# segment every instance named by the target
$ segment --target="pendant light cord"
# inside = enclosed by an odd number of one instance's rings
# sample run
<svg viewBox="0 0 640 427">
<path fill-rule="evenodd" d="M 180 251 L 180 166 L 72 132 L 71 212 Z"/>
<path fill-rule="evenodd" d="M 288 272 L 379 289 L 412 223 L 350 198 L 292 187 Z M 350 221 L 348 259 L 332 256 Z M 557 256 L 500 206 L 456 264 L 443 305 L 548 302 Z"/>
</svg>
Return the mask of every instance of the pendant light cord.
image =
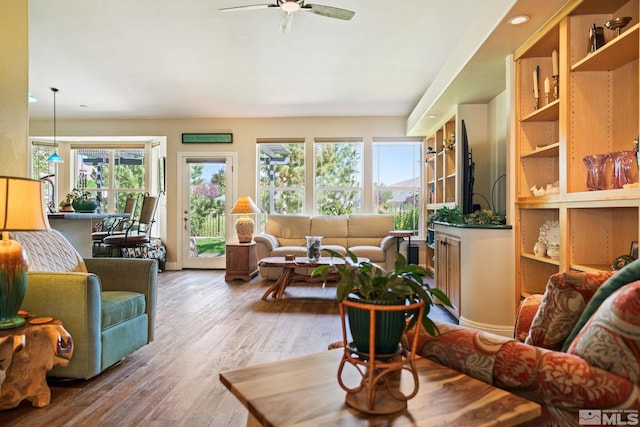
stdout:
<svg viewBox="0 0 640 427">
<path fill-rule="evenodd" d="M 54 97 L 53 104 L 53 134 L 54 146 L 57 150 L 56 129 L 56 95 L 59 89 L 52 87 L 50 88 L 53 93 Z"/>
</svg>

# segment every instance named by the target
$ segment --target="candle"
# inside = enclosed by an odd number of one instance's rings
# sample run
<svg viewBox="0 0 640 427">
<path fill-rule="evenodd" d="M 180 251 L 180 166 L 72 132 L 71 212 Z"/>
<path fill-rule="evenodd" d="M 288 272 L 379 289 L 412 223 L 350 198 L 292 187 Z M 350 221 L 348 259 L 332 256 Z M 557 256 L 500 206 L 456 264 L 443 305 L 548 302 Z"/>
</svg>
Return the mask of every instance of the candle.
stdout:
<svg viewBox="0 0 640 427">
<path fill-rule="evenodd" d="M 538 74 L 537 69 L 533 71 L 533 84 L 534 98 L 538 98 L 539 97 L 538 92 Z"/>
<path fill-rule="evenodd" d="M 544 81 L 544 90 L 545 94 L 551 93 L 550 92 L 550 82 L 548 77 L 546 77 Z"/>
<path fill-rule="evenodd" d="M 555 50 L 553 50 L 552 53 L 552 74 L 553 76 L 557 76 L 559 75 L 558 68 L 558 52 Z"/>
</svg>

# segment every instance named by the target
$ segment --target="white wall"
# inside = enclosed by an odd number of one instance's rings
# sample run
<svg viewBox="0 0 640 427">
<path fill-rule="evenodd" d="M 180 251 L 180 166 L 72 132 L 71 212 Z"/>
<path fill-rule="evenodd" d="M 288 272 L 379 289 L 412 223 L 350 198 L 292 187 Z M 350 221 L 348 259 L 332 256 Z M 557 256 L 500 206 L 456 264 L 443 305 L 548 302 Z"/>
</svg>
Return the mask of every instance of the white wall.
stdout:
<svg viewBox="0 0 640 427">
<path fill-rule="evenodd" d="M 489 119 L 488 128 L 491 145 L 489 161 L 490 168 L 489 173 L 491 187 L 487 196 L 494 205 L 494 208 L 498 213 L 505 214 L 506 206 L 506 191 L 507 177 L 505 176 L 507 172 L 507 159 L 508 123 L 509 117 L 507 108 L 508 106 L 507 92 L 505 91 L 496 96 L 489 104 Z M 492 188 L 494 188 L 493 196 L 491 193 Z"/>
</svg>

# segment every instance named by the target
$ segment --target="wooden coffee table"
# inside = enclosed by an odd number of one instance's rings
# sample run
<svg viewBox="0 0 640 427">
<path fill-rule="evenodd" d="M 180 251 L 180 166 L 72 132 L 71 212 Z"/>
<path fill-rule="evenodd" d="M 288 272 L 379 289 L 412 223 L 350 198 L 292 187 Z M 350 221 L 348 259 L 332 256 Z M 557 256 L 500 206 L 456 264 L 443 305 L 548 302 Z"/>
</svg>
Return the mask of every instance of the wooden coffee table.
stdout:
<svg viewBox="0 0 640 427">
<path fill-rule="evenodd" d="M 279 267 L 283 268 L 282 274 L 265 292 L 262 297 L 262 300 L 266 300 L 270 295 L 277 299 L 282 299 L 286 287 L 296 280 L 300 280 L 308 282 L 315 280 L 308 276 L 295 273 L 295 269 L 300 267 L 315 268 L 324 265 L 345 265 L 345 260 L 338 258 L 326 257 L 322 257 L 317 261 L 311 261 L 306 257 L 297 257 L 293 260 L 286 260 L 285 257 L 269 257 L 260 259 L 259 266 L 266 267 Z M 358 258 L 358 262 L 365 262 L 369 259 L 363 258 Z M 315 279 L 317 282 L 319 279 Z"/>
<path fill-rule="evenodd" d="M 408 402 L 407 410 L 389 415 L 370 415 L 356 411 L 345 404 L 346 392 L 338 385 L 337 372 L 344 349 L 337 349 L 297 358 L 232 370 L 220 373 L 220 380 L 249 411 L 247 426 L 295 426 L 338 425 L 344 427 L 370 425 L 417 426 L 514 426 L 538 417 L 541 412 L 540 405 L 423 358 L 415 360 L 420 383 L 418 394 Z M 354 379 L 360 380 L 358 374 L 354 373 Z"/>
</svg>

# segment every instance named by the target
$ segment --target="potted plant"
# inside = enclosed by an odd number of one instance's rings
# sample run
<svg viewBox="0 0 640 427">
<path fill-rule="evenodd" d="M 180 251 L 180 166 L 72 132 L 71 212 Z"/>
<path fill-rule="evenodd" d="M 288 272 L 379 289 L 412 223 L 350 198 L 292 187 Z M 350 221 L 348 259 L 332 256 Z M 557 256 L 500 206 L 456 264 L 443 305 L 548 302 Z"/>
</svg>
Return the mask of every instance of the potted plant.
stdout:
<svg viewBox="0 0 640 427">
<path fill-rule="evenodd" d="M 85 213 L 91 213 L 95 212 L 99 204 L 97 200 L 91 197 L 91 193 L 90 192 L 74 188 L 71 192 L 67 194 L 64 201 L 59 205 L 63 208 L 70 203 L 73 208 L 76 212 Z"/>
<path fill-rule="evenodd" d="M 498 225 L 502 225 L 506 224 L 506 218 L 502 215 L 490 209 L 476 210 L 475 212 L 464 215 L 458 206 L 454 206 L 450 208 L 445 206 L 440 209 L 429 217 L 428 222 L 431 225 L 434 221 L 452 224 L 488 225 L 486 226 Z"/>
<path fill-rule="evenodd" d="M 73 198 L 71 194 L 67 194 L 64 200 L 62 200 L 59 204 L 59 211 L 64 212 L 73 212 L 74 210 L 73 205 L 72 207 Z"/>
<path fill-rule="evenodd" d="M 432 274 L 419 265 L 409 265 L 402 254 L 398 253 L 394 268 L 388 271 L 369 261 L 359 261 L 356 255 L 348 250 L 346 256 L 329 249 L 322 249 L 334 257 L 347 261 L 343 264 L 319 266 L 312 272 L 312 276 L 321 276 L 325 281 L 331 273 L 337 272 L 340 276 L 336 291 L 337 300 L 341 302 L 347 299 L 363 304 L 403 305 L 424 301 L 425 305 L 423 317 L 419 319 L 417 311 L 380 311 L 376 313 L 376 341 L 375 346 L 376 354 L 388 354 L 396 351 L 404 330 L 412 328 L 419 320 L 428 333 L 434 335 L 438 333 L 437 326 L 428 316 L 430 309 L 435 303 L 436 298 L 449 307 L 451 304 L 447 296 L 440 290 L 424 284 L 423 278 Z M 369 348 L 369 311 L 347 306 L 347 314 L 354 346 L 366 353 Z M 388 331 L 383 329 L 388 326 Z"/>
</svg>

